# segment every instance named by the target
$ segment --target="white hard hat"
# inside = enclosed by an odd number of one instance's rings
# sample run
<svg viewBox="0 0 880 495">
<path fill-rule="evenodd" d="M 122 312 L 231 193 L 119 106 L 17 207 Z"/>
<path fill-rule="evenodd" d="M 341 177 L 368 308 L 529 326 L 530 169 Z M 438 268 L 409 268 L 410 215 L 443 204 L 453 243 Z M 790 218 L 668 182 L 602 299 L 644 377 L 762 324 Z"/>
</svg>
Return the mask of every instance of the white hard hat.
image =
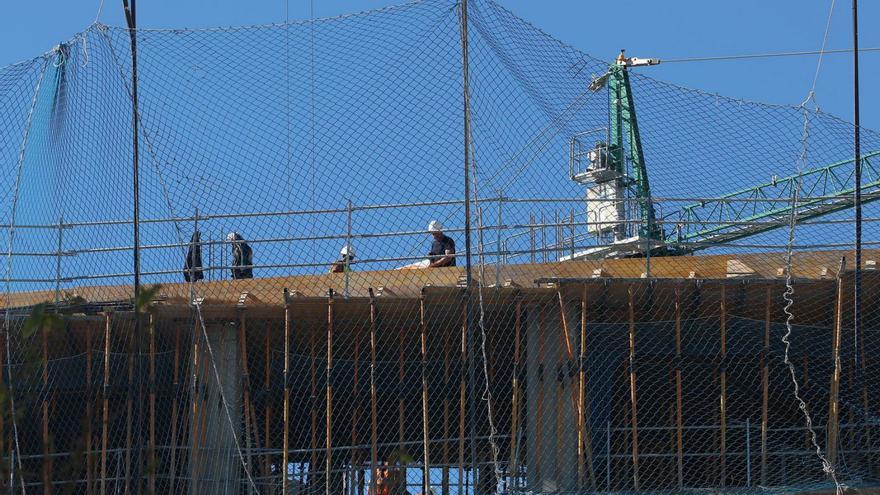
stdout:
<svg viewBox="0 0 880 495">
<path fill-rule="evenodd" d="M 441 232 L 443 231 L 443 227 L 441 223 L 438 221 L 434 220 L 429 223 L 428 228 L 428 232 Z"/>
<path fill-rule="evenodd" d="M 345 244 L 340 251 L 340 256 L 344 256 L 348 255 L 349 257 L 354 258 L 355 254 L 355 250 L 353 246 L 346 245 Z"/>
<path fill-rule="evenodd" d="M 236 240 L 237 234 L 238 236 L 237 232 L 231 232 L 226 236 L 226 240 L 229 242 Z"/>
</svg>

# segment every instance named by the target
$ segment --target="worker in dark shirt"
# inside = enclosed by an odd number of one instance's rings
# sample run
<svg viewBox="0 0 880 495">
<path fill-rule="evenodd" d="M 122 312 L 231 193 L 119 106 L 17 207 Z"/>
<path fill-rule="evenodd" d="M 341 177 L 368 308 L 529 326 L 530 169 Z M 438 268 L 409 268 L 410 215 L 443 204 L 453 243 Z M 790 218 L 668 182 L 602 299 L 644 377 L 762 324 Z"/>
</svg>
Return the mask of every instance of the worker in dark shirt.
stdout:
<svg viewBox="0 0 880 495">
<path fill-rule="evenodd" d="M 434 239 L 432 243 L 430 252 L 428 254 L 429 267 L 440 267 L 455 266 L 455 245 L 454 241 L 443 233 L 441 224 L 437 220 L 429 222 L 428 230 L 432 235 Z"/>
<path fill-rule="evenodd" d="M 353 246 L 345 245 L 341 250 L 339 259 L 332 264 L 329 271 L 331 273 L 338 273 L 351 272 L 351 263 L 354 259 L 355 253 Z"/>
<path fill-rule="evenodd" d="M 236 232 L 230 232 L 227 237 L 227 241 L 232 244 L 232 249 L 233 259 L 231 271 L 232 279 L 248 279 L 253 278 L 253 272 L 252 267 L 253 263 L 252 254 L 252 250 L 242 236 Z"/>
</svg>

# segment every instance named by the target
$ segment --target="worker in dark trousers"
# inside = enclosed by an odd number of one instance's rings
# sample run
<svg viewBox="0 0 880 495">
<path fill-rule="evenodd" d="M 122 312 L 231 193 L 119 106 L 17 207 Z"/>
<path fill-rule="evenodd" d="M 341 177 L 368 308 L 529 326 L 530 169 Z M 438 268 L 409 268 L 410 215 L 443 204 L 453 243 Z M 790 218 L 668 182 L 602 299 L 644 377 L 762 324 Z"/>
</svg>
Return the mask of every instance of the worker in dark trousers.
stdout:
<svg viewBox="0 0 880 495">
<path fill-rule="evenodd" d="M 204 274 L 202 264 L 202 257 L 200 237 L 200 233 L 197 231 L 192 234 L 184 266 L 184 277 L 186 282 L 195 282 L 204 278 Z"/>
<path fill-rule="evenodd" d="M 231 243 L 233 259 L 231 271 L 232 279 L 248 279 L 253 278 L 253 274 L 252 265 L 253 265 L 252 250 L 243 237 L 238 232 L 230 232 L 227 237 L 227 241 Z"/>
<path fill-rule="evenodd" d="M 429 223 L 428 230 L 433 236 L 433 241 L 431 245 L 431 249 L 428 255 L 428 267 L 434 268 L 439 267 L 456 266 L 455 255 L 455 245 L 454 241 L 443 233 L 443 228 L 439 221 L 434 220 Z"/>
</svg>

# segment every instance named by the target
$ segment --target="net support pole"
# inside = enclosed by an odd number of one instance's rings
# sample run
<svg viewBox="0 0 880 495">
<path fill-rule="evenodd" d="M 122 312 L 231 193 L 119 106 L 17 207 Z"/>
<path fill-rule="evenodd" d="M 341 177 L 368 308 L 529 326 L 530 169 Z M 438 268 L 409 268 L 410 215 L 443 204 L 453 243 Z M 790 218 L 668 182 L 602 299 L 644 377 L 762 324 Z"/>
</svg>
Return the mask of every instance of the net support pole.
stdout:
<svg viewBox="0 0 880 495">
<path fill-rule="evenodd" d="M 283 411 L 282 409 L 283 421 L 282 460 L 281 477 L 282 493 L 288 493 L 288 483 L 287 468 L 289 461 L 289 401 L 290 395 L 289 370 L 290 348 L 290 308 L 287 296 L 287 292 L 285 289 L 284 296 L 284 312 L 285 316 L 284 325 L 283 391 Z"/>
<path fill-rule="evenodd" d="M 419 301 L 420 307 L 420 342 L 421 372 L 422 418 L 423 426 L 422 430 L 423 434 L 423 473 L 422 494 L 428 494 L 430 485 L 429 438 L 429 424 L 427 365 L 427 331 L 425 297 L 424 287 L 421 292 Z"/>
<path fill-rule="evenodd" d="M 368 291 L 369 296 L 370 316 L 370 392 L 371 440 L 370 467 L 371 471 L 370 482 L 370 493 L 373 494 L 377 493 L 377 485 L 376 481 L 377 471 L 378 457 L 377 404 L 376 370 L 377 332 L 377 310 L 374 292 L 371 286 Z"/>
<path fill-rule="evenodd" d="M 327 353 L 326 357 L 327 361 L 326 372 L 326 435 L 325 462 L 326 476 L 325 495 L 335 494 L 331 488 L 333 475 L 332 470 L 332 428 L 333 422 L 332 411 L 333 389 L 332 385 L 333 363 L 334 309 L 334 292 L 329 288 L 327 300 Z"/>
<path fill-rule="evenodd" d="M 761 417 L 761 439 L 760 444 L 761 454 L 761 486 L 767 486 L 768 480 L 767 463 L 768 453 L 767 448 L 769 421 L 769 362 L 771 319 L 772 297 L 772 290 L 769 285 L 766 289 L 765 314 L 765 320 L 763 340 L 763 347 L 761 355 L 761 380 L 762 394 Z"/>
<path fill-rule="evenodd" d="M 836 279 L 836 294 L 833 337 L 832 342 L 832 360 L 834 368 L 830 385 L 829 395 L 828 436 L 827 455 L 829 463 L 833 466 L 837 465 L 839 429 L 839 390 L 842 367 L 842 362 L 840 355 L 843 319 L 843 286 L 842 279 L 845 266 L 845 259 L 841 257 L 840 266 Z"/>
<path fill-rule="evenodd" d="M 461 0 L 460 7 L 460 27 L 462 70 L 463 122 L 464 180 L 464 194 L 466 281 L 467 297 L 467 344 L 471 352 L 468 353 L 468 420 L 470 427 L 470 461 L 472 473 L 476 478 L 477 468 L 476 419 L 476 384 L 475 369 L 476 365 L 474 348 L 476 344 L 473 330 L 470 291 L 472 287 L 472 263 L 471 248 L 472 244 L 470 172 L 471 166 L 471 111 L 470 107 L 468 29 L 468 0 Z"/>
<path fill-rule="evenodd" d="M 675 363 L 674 367 L 675 371 L 676 408 L 676 456 L 677 478 L 677 485 L 680 490 L 683 486 L 683 408 L 682 385 L 682 360 L 681 327 L 681 295 L 680 290 L 676 287 L 675 294 Z"/>
<path fill-rule="evenodd" d="M 141 323 L 139 302 L 141 293 L 140 215 L 140 183 L 139 160 L 138 101 L 137 39 L 137 0 L 122 0 L 122 4 L 128 29 L 128 34 L 131 41 L 131 144 L 132 148 L 131 159 L 133 217 L 132 225 L 133 229 L 132 236 L 133 241 L 132 260 L 134 275 L 133 291 L 134 295 L 134 338 L 137 345 L 135 351 L 140 359 L 141 349 Z M 136 441 L 138 446 L 135 453 L 135 477 L 137 481 L 135 487 L 135 493 L 141 493 L 140 476 L 140 432 L 140 404 L 142 404 L 142 377 L 138 376 L 135 391 L 138 405 L 137 416 L 134 420 Z M 130 455 L 126 453 L 126 488 L 129 483 L 131 474 L 128 470 Z"/>
<path fill-rule="evenodd" d="M 853 357 L 857 383 L 864 383 L 862 367 L 859 363 L 862 326 L 861 311 L 862 261 L 862 202 L 861 198 L 862 170 L 860 138 L 859 66 L 858 23 L 858 0 L 852 0 L 853 65 L 853 96 L 854 118 L 854 202 L 855 224 L 854 283 L 853 316 Z M 865 414 L 869 414 L 866 409 Z"/>
<path fill-rule="evenodd" d="M 635 340 L 636 334 L 633 289 L 630 285 L 627 290 L 628 304 L 628 309 L 629 331 L 628 335 L 629 349 L 629 358 L 628 362 L 629 374 L 631 417 L 632 452 L 633 470 L 633 489 L 639 491 L 639 456 L 638 433 L 637 410 L 636 367 Z"/>
<path fill-rule="evenodd" d="M 133 211 L 133 275 L 134 325 L 134 338 L 136 342 L 135 351 L 139 359 L 141 353 L 141 322 L 139 305 L 141 292 L 140 235 L 139 163 L 139 133 L 138 100 L 137 28 L 136 17 L 136 0 L 122 0 L 129 33 L 131 53 L 131 92 L 132 104 L 131 108 L 132 136 L 132 189 Z M 140 406 L 143 402 L 142 378 L 140 372 L 135 387 L 138 406 L 134 420 L 135 434 L 137 444 L 134 479 L 136 480 L 135 493 L 140 494 L 142 489 L 140 480 L 141 462 L 140 454 L 141 446 L 141 435 Z M 126 488 L 128 487 L 129 473 L 126 469 Z M 130 454 L 127 454 L 126 468 L 128 467 Z"/>
<path fill-rule="evenodd" d="M 719 374 L 720 388 L 719 406 L 720 426 L 720 450 L 719 455 L 720 459 L 720 486 L 725 488 L 726 484 L 727 416 L 727 374 L 726 370 L 727 346 L 726 318 L 727 314 L 726 301 L 726 288 L 722 283 L 720 294 L 720 317 L 719 321 L 720 329 L 720 370 Z"/>
</svg>

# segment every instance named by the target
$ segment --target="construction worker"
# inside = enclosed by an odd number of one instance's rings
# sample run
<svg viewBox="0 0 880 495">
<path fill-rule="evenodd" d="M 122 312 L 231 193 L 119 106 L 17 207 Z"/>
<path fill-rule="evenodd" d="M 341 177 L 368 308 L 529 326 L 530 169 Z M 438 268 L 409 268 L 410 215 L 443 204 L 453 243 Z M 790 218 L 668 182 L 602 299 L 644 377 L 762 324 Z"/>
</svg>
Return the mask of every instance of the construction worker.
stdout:
<svg viewBox="0 0 880 495">
<path fill-rule="evenodd" d="M 329 272 L 332 273 L 336 273 L 351 272 L 351 263 L 354 259 L 355 253 L 353 246 L 347 245 L 340 250 L 340 258 L 331 265 Z"/>
<path fill-rule="evenodd" d="M 253 263 L 252 254 L 252 250 L 243 237 L 238 232 L 230 232 L 227 237 L 227 241 L 231 243 L 232 247 L 233 260 L 231 269 L 232 279 L 248 279 L 253 278 L 253 272 L 252 267 Z"/>
<path fill-rule="evenodd" d="M 598 141 L 593 149 L 588 154 L 590 164 L 592 169 L 604 169 L 608 167 L 608 147 L 604 141 Z"/>
<path fill-rule="evenodd" d="M 195 282 L 204 278 L 204 274 L 202 264 L 202 256 L 200 236 L 200 232 L 196 231 L 192 235 L 185 261 L 183 274 L 186 282 Z"/>
<path fill-rule="evenodd" d="M 455 245 L 454 241 L 443 233 L 443 227 L 438 221 L 434 220 L 428 224 L 428 232 L 432 234 L 434 240 L 431 245 L 431 249 L 428 255 L 428 267 L 435 268 L 440 267 L 455 266 Z"/>
</svg>

